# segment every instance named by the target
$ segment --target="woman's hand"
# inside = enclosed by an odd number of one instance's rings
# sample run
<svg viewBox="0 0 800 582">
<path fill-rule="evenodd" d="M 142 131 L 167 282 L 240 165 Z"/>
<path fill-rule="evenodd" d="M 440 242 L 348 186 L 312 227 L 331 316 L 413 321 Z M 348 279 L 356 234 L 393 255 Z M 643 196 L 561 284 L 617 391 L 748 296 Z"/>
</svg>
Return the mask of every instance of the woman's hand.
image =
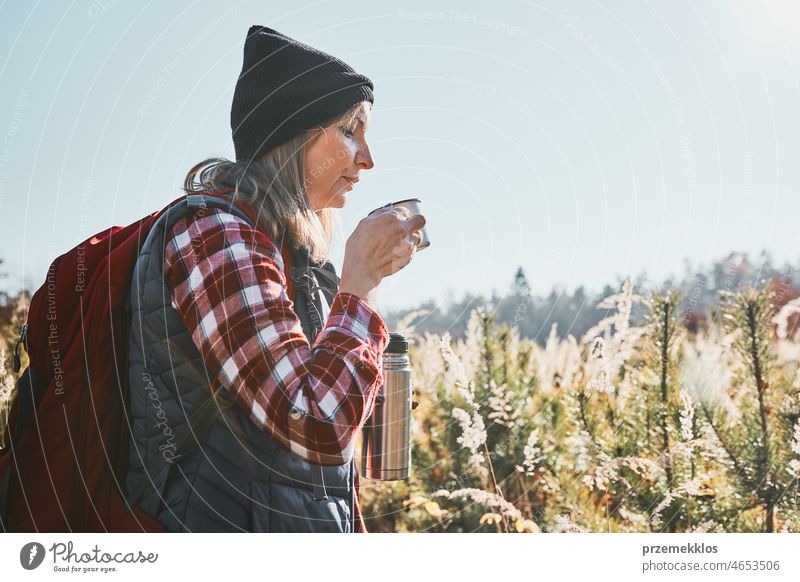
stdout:
<svg viewBox="0 0 800 582">
<path fill-rule="evenodd" d="M 377 211 L 362 219 L 346 243 L 345 252 L 339 291 L 354 294 L 375 307 L 377 289 L 382 279 L 397 272 L 409 264 L 421 239 L 420 230 L 425 226 L 426 220 L 422 214 L 412 215 L 405 207 L 391 207 Z"/>
</svg>

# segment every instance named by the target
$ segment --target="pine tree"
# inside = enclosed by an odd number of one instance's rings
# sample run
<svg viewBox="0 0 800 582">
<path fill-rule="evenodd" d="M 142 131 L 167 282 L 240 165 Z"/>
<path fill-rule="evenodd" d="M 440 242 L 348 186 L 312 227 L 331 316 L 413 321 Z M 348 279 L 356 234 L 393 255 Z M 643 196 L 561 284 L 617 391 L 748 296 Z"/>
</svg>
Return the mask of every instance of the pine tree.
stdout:
<svg viewBox="0 0 800 582">
<path fill-rule="evenodd" d="M 764 532 L 777 532 L 780 505 L 787 490 L 795 481 L 786 478 L 791 458 L 789 444 L 793 428 L 790 417 L 784 409 L 792 401 L 789 383 L 783 378 L 773 381 L 773 365 L 774 361 L 772 316 L 774 311 L 771 291 L 748 289 L 741 292 L 724 294 L 723 316 L 727 327 L 733 338 L 733 345 L 741 361 L 742 369 L 737 382 L 739 390 L 737 397 L 742 413 L 741 421 L 728 429 L 718 426 L 718 431 L 729 455 L 739 469 L 734 476 L 742 497 L 748 501 L 742 509 L 761 507 L 764 512 Z"/>
<path fill-rule="evenodd" d="M 527 278 L 521 266 L 520 265 L 515 275 L 511 287 L 511 295 L 518 297 L 530 297 L 531 293 L 531 288 L 527 280 Z"/>
<path fill-rule="evenodd" d="M 678 391 L 675 379 L 676 374 L 677 317 L 678 295 L 676 290 L 665 292 L 653 292 L 650 301 L 650 309 L 647 323 L 648 333 L 646 345 L 648 349 L 648 363 L 655 376 L 655 391 L 648 394 L 648 401 L 655 401 L 652 428 L 654 434 L 653 447 L 662 462 L 666 477 L 666 495 L 671 494 L 676 488 L 677 483 L 672 454 L 674 426 L 672 419 L 676 416 L 676 404 L 678 400 Z M 671 506 L 664 523 L 670 532 L 677 531 L 677 508 Z"/>
</svg>

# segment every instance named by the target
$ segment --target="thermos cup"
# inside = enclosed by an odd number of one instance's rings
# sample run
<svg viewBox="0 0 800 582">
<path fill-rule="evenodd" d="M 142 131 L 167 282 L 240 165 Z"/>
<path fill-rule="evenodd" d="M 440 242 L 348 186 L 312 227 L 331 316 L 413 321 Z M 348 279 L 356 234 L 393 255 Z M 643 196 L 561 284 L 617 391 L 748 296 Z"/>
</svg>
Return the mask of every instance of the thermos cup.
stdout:
<svg viewBox="0 0 800 582">
<path fill-rule="evenodd" d="M 374 480 L 398 480 L 408 478 L 410 471 L 411 447 L 410 428 L 412 397 L 412 382 L 407 341 L 403 335 L 391 332 L 389 343 L 382 356 L 382 369 L 384 382 L 380 389 L 371 415 L 366 422 L 363 432 L 361 467 L 360 473 L 366 478 Z"/>
<path fill-rule="evenodd" d="M 410 198 L 390 203 L 375 209 L 370 212 L 370 215 L 379 210 L 392 207 L 404 207 L 410 211 L 411 215 L 413 215 L 421 213 L 420 208 L 421 200 L 417 198 Z M 421 238 L 420 242 L 417 246 L 417 251 L 422 250 L 430 246 L 430 239 L 427 231 L 427 227 L 424 227 L 420 230 Z"/>
</svg>

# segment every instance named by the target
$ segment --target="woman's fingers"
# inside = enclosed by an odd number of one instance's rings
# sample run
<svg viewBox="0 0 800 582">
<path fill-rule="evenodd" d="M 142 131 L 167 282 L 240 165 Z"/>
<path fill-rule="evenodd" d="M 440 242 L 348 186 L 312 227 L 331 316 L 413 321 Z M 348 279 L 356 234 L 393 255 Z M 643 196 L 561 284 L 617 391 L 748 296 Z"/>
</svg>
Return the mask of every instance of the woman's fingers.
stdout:
<svg viewBox="0 0 800 582">
<path fill-rule="evenodd" d="M 400 270 L 410 263 L 416 251 L 419 241 L 419 237 L 415 237 L 413 232 L 412 235 L 403 239 L 401 243 L 393 247 L 391 253 L 386 259 L 382 265 L 381 270 L 385 277 Z"/>
<path fill-rule="evenodd" d="M 411 215 L 410 211 L 404 207 L 386 207 L 378 210 L 369 215 L 375 217 L 385 215 L 393 215 L 397 216 L 400 220 L 404 220 L 408 219 Z"/>
<path fill-rule="evenodd" d="M 407 265 L 411 260 L 413 256 L 413 249 L 416 249 L 415 245 L 409 244 L 405 244 L 400 246 L 396 247 L 395 252 L 390 255 L 384 262 L 382 266 L 382 272 L 386 275 L 390 275 L 398 271 Z"/>
<path fill-rule="evenodd" d="M 409 232 L 419 231 L 425 226 L 426 222 L 424 215 L 420 214 L 416 214 L 411 216 L 405 221 L 403 225 L 405 229 Z"/>
<path fill-rule="evenodd" d="M 369 238 L 373 240 L 371 253 L 378 264 L 381 276 L 388 276 L 404 268 L 412 259 L 422 239 L 420 231 L 426 224 L 426 218 L 421 214 L 413 214 L 405 207 L 398 206 L 379 209 L 371 214 L 368 218 L 375 221 L 368 225 L 364 225 Z"/>
</svg>

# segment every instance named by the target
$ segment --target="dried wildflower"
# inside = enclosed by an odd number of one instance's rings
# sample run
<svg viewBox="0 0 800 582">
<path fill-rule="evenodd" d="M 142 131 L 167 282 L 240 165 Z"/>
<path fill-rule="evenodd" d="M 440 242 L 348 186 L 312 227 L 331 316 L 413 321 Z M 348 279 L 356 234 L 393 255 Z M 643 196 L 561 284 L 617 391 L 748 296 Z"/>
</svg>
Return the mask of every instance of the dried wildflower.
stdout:
<svg viewBox="0 0 800 582">
<path fill-rule="evenodd" d="M 672 502 L 676 496 L 673 493 L 668 491 L 664 495 L 664 497 L 660 503 L 656 506 L 651 514 L 650 519 L 651 523 L 655 528 L 660 527 L 662 523 L 661 514 Z"/>
<path fill-rule="evenodd" d="M 15 388 L 15 384 L 13 376 L 7 370 L 7 355 L 4 348 L 0 345 L 0 435 L 2 435 L 5 428 L 5 419 L 3 416 L 5 412 L 10 406 Z"/>
<path fill-rule="evenodd" d="M 408 339 L 415 339 L 419 337 L 415 330 L 415 320 L 421 317 L 428 316 L 431 312 L 431 310 L 425 309 L 412 310 L 412 311 L 404 316 L 396 325 L 395 328 L 397 332 L 403 334 Z"/>
<path fill-rule="evenodd" d="M 608 297 L 599 305 L 599 308 L 603 308 L 610 303 L 614 302 L 617 309 L 616 319 L 614 321 L 615 331 L 622 332 L 629 327 L 629 320 L 634 299 L 633 296 L 633 285 L 629 278 L 623 284 L 622 293 Z"/>
<path fill-rule="evenodd" d="M 469 381 L 462 361 L 455 353 L 452 348 L 449 333 L 445 333 L 441 337 L 439 342 L 440 350 L 447 367 L 447 372 L 453 375 L 453 379 L 457 387 L 465 387 L 469 386 Z"/>
<path fill-rule="evenodd" d="M 700 476 L 690 480 L 671 491 L 666 492 L 663 499 L 654 509 L 650 517 L 651 523 L 654 527 L 658 527 L 662 524 L 661 514 L 676 498 L 700 497 L 714 494 L 705 481 L 706 476 Z"/>
<path fill-rule="evenodd" d="M 692 533 L 706 533 L 716 527 L 716 522 L 713 520 L 709 520 L 700 524 L 694 529 Z"/>
<path fill-rule="evenodd" d="M 459 355 L 463 364 L 466 374 L 472 379 L 481 365 L 481 358 L 482 348 L 486 343 L 487 339 L 484 334 L 484 327 L 483 323 L 489 316 L 487 310 L 482 307 L 478 307 L 471 312 L 467 325 L 466 335 L 464 341 L 459 347 Z"/>
<path fill-rule="evenodd" d="M 9 374 L 0 374 L 0 407 L 1 407 L 11 400 L 15 389 L 15 385 L 13 377 Z"/>
<path fill-rule="evenodd" d="M 779 365 L 796 364 L 800 359 L 800 343 L 791 340 L 778 338 L 776 341 L 775 349 L 776 361 Z"/>
<path fill-rule="evenodd" d="M 639 303 L 648 304 L 647 298 L 633 293 L 633 286 L 630 279 L 626 279 L 621 293 L 608 296 L 601 301 L 597 306 L 598 309 L 607 309 L 616 308 L 616 313 L 603 319 L 585 333 L 583 337 L 584 344 L 596 336 L 602 335 L 608 331 L 610 332 L 612 325 L 617 334 L 624 334 L 630 327 L 630 318 L 633 303 Z"/>
<path fill-rule="evenodd" d="M 470 500 L 474 502 L 497 510 L 504 516 L 519 520 L 524 519 L 520 511 L 512 504 L 495 493 L 475 488 L 464 488 L 449 493 L 448 497 L 452 500 Z"/>
<path fill-rule="evenodd" d="M 491 412 L 487 415 L 488 419 L 493 421 L 498 424 L 511 428 L 516 417 L 512 404 L 513 398 L 513 394 L 504 383 L 498 384 L 494 379 L 490 379 L 488 403 Z"/>
<path fill-rule="evenodd" d="M 635 355 L 637 342 L 647 331 L 646 326 L 630 327 L 630 318 L 633 302 L 648 303 L 644 298 L 633 293 L 633 286 L 628 278 L 623 286 L 622 293 L 607 297 L 598 304 L 598 308 L 616 308 L 616 313 L 602 320 L 583 335 L 583 343 L 591 342 L 590 357 L 585 370 L 590 380 L 588 386 L 590 390 L 613 394 L 615 381 L 626 362 Z M 613 326 L 614 334 L 610 333 Z"/>
<path fill-rule="evenodd" d="M 430 515 L 440 520 L 441 522 L 441 518 L 447 514 L 447 510 L 441 508 L 438 503 L 424 496 L 415 496 L 403 502 L 403 506 L 408 509 L 415 509 L 422 508 Z"/>
<path fill-rule="evenodd" d="M 619 474 L 620 467 L 626 467 L 631 470 L 644 481 L 653 483 L 665 475 L 664 469 L 653 460 L 639 457 L 618 457 L 613 459 L 602 462 L 595 466 L 593 472 L 584 476 L 583 483 L 589 487 L 604 491 L 608 490 L 609 482 L 620 481 L 630 488 L 630 484 Z"/>
<path fill-rule="evenodd" d="M 590 352 L 590 357 L 596 359 L 603 359 L 605 355 L 605 342 L 602 336 L 597 336 L 594 340 Z"/>
<path fill-rule="evenodd" d="M 470 451 L 470 456 L 468 462 L 469 466 L 481 476 L 485 476 L 487 470 L 484 457 L 479 451 L 486 441 L 487 435 L 482 417 L 475 409 L 471 417 L 465 410 L 455 407 L 452 411 L 452 415 L 459 424 L 462 434 L 457 438 L 457 442 Z"/>
<path fill-rule="evenodd" d="M 568 514 L 555 515 L 555 525 L 551 530 L 552 533 L 582 533 L 585 531 L 571 520 Z"/>
<path fill-rule="evenodd" d="M 624 505 L 620 505 L 617 509 L 617 513 L 622 519 L 626 520 L 632 524 L 636 526 L 641 526 L 646 525 L 647 521 L 647 517 L 638 512 L 634 512 L 630 510 Z"/>
<path fill-rule="evenodd" d="M 539 389 L 545 394 L 550 394 L 556 389 L 573 386 L 581 373 L 582 361 L 580 349 L 574 337 L 570 334 L 563 341 L 559 339 L 557 332 L 557 322 L 551 325 L 550 333 L 543 349 L 535 343 L 533 347 L 533 357 L 536 367 L 536 375 L 539 380 Z"/>
<path fill-rule="evenodd" d="M 800 419 L 794 424 L 793 438 L 790 447 L 793 452 L 796 456 L 796 458 L 790 461 L 788 470 L 790 474 L 792 474 L 795 479 L 800 479 Z"/>
<path fill-rule="evenodd" d="M 773 323 L 776 324 L 776 333 L 779 339 L 783 340 L 787 339 L 788 331 L 788 325 L 790 317 L 796 314 L 800 314 L 800 296 L 786 303 L 773 318 Z"/>
<path fill-rule="evenodd" d="M 429 501 L 427 497 L 421 496 L 415 496 L 403 501 L 404 507 L 410 508 L 414 508 L 420 506 Z"/>
<path fill-rule="evenodd" d="M 611 368 L 605 353 L 605 342 L 603 338 L 599 336 L 595 338 L 590 351 L 590 358 L 599 361 L 599 369 L 595 376 L 591 378 L 587 386 L 587 390 L 603 393 L 613 393 L 614 389 L 611 380 Z"/>
<path fill-rule="evenodd" d="M 579 474 L 586 472 L 588 470 L 591 460 L 589 449 L 591 439 L 585 433 L 576 431 L 565 438 L 566 449 L 570 456 L 574 461 L 573 467 L 575 472 Z"/>
<path fill-rule="evenodd" d="M 486 513 L 480 518 L 479 522 L 482 526 L 484 524 L 493 525 L 497 525 L 501 524 L 503 520 L 503 516 L 499 514 L 495 513 Z"/>
<path fill-rule="evenodd" d="M 537 533 L 541 532 L 540 528 L 532 520 L 524 519 L 517 519 L 515 522 L 515 530 L 519 533 Z"/>
<path fill-rule="evenodd" d="M 440 519 L 446 514 L 446 510 L 441 509 L 439 505 L 434 501 L 429 501 L 423 504 L 424 509 L 433 517 Z"/>
<path fill-rule="evenodd" d="M 728 391 L 732 376 L 729 348 L 724 340 L 730 341 L 730 338 L 717 338 L 718 342 L 704 336 L 698 336 L 695 346 L 687 342 L 683 347 L 684 357 L 681 364 L 680 373 L 681 382 L 692 401 L 714 406 L 720 406 L 726 410 L 728 419 L 732 422 L 740 417 L 740 412 L 729 396 Z"/>
<path fill-rule="evenodd" d="M 545 458 L 538 443 L 538 428 L 532 431 L 523 450 L 524 458 L 523 464 L 526 472 L 530 476 L 534 471 L 538 464 Z"/>
<path fill-rule="evenodd" d="M 693 431 L 694 411 L 694 407 L 690 397 L 685 390 L 680 390 L 680 397 L 682 405 L 680 411 L 680 419 L 681 435 L 684 441 L 691 441 L 694 436 Z"/>
</svg>

